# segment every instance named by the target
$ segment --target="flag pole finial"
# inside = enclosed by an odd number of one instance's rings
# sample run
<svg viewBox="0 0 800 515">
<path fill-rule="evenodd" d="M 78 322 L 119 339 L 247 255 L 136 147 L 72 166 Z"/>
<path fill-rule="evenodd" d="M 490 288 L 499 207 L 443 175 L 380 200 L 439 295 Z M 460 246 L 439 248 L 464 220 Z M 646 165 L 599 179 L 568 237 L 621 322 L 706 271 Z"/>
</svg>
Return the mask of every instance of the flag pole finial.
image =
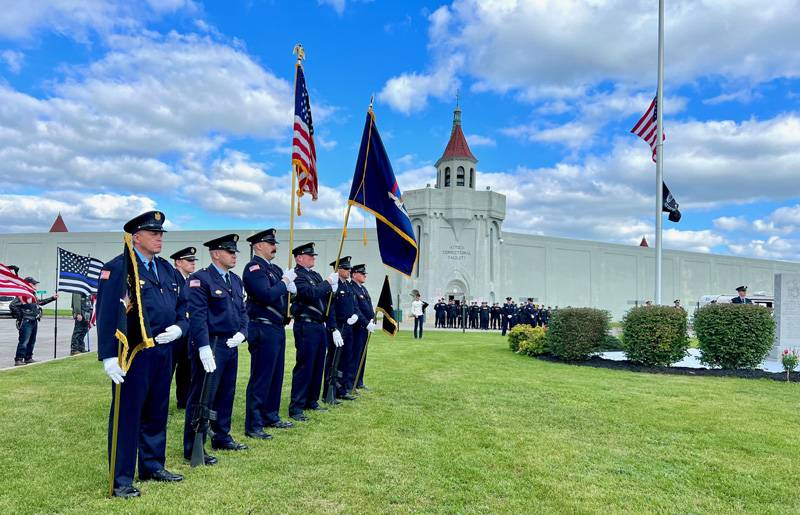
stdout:
<svg viewBox="0 0 800 515">
<path fill-rule="evenodd" d="M 296 54 L 297 56 L 298 63 L 305 59 L 305 52 L 303 47 L 302 44 L 298 43 L 294 46 L 293 50 L 293 54 Z"/>
<path fill-rule="evenodd" d="M 370 99 L 369 108 L 370 112 L 372 110 L 374 102 L 374 94 L 372 94 Z"/>
</svg>

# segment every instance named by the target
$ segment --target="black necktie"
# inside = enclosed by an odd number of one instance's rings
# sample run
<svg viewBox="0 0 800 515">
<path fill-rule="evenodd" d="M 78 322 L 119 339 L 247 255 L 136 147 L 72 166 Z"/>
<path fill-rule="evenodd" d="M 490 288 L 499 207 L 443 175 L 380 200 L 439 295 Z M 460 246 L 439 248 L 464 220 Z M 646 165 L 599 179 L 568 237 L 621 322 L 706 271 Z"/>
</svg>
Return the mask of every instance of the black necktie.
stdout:
<svg viewBox="0 0 800 515">
<path fill-rule="evenodd" d="M 147 269 L 150 273 L 155 275 L 154 268 L 153 264 L 154 265 L 153 261 L 148 261 L 146 267 Z"/>
<path fill-rule="evenodd" d="M 226 285 L 227 285 L 228 289 L 232 288 L 231 287 L 231 284 L 229 275 L 227 272 L 224 276 Z"/>
</svg>

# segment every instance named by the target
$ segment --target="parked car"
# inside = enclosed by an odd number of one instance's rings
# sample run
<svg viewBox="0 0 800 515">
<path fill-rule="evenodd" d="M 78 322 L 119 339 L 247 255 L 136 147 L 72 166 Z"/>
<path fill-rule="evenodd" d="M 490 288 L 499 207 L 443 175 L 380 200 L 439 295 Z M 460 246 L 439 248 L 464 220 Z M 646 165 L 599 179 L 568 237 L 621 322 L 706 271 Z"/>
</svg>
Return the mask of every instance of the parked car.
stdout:
<svg viewBox="0 0 800 515">
<path fill-rule="evenodd" d="M 14 298 L 13 296 L 0 296 L 0 317 L 11 317 L 10 307 L 9 307 Z"/>
</svg>

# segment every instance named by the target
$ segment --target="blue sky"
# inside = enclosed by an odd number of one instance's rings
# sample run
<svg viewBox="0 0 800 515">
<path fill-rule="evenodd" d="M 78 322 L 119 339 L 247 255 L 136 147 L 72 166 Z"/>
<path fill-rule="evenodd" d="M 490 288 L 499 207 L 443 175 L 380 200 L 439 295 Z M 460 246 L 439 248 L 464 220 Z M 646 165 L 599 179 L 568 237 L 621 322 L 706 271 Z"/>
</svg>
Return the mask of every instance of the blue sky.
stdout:
<svg viewBox="0 0 800 515">
<path fill-rule="evenodd" d="M 655 94 L 657 15 L 655 2 L 623 0 L 397 2 L 336 0 L 202 2 L 186 0 L 148 0 L 144 2 L 52 0 L 4 7 L 0 20 L 0 169 L 0 227 L 3 232 L 45 231 L 60 210 L 71 230 L 117 230 L 125 220 L 145 209 L 164 209 L 173 229 L 287 227 L 294 43 L 302 42 L 308 55 L 305 66 L 315 120 L 322 188 L 319 202 L 304 201 L 299 227 L 332 227 L 341 220 L 369 97 L 374 93 L 377 122 L 404 191 L 434 182 L 434 164 L 448 140 L 456 94 L 460 90 L 464 131 L 479 162 L 478 188 L 488 186 L 509 196 L 504 230 L 635 244 L 645 235 L 653 240 L 654 171 L 646 144 L 628 132 Z M 800 62 L 796 34 L 800 13 L 796 0 L 726 2 L 675 0 L 667 2 L 665 100 L 665 178 L 684 212 L 680 224 L 665 223 L 666 248 L 794 260 L 800 256 L 800 180 Z"/>
</svg>

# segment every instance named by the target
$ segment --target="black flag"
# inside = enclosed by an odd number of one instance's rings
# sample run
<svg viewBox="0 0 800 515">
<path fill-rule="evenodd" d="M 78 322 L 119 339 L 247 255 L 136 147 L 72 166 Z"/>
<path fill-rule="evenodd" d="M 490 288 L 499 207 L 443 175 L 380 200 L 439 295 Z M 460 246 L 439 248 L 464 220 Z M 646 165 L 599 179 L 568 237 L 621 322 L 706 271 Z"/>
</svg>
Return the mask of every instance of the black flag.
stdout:
<svg viewBox="0 0 800 515">
<path fill-rule="evenodd" d="M 392 298 L 388 275 L 385 278 L 377 306 L 377 311 L 383 312 L 383 323 L 382 328 L 384 332 L 391 336 L 395 336 L 398 330 L 398 324 L 394 317 Z"/>
<path fill-rule="evenodd" d="M 679 205 L 673 196 L 666 184 L 667 183 L 662 183 L 663 204 L 662 209 L 663 212 L 669 213 L 668 219 L 675 223 L 679 222 L 681 218 L 681 214 L 679 210 Z"/>
</svg>

